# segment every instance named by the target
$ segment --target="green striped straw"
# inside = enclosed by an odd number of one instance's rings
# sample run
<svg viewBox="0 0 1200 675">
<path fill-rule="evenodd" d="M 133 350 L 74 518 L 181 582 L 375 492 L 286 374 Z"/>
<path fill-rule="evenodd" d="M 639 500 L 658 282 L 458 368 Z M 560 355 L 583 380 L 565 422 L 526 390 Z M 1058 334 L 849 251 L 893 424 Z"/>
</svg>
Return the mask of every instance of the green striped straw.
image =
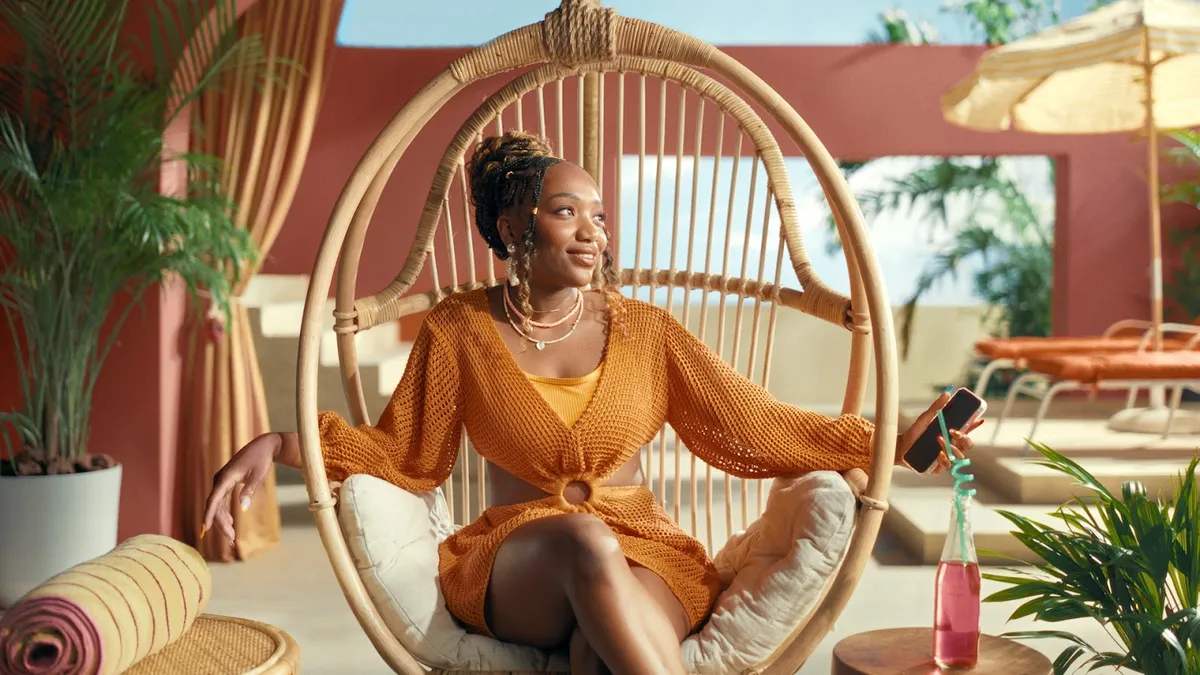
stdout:
<svg viewBox="0 0 1200 675">
<path fill-rule="evenodd" d="M 967 524 L 965 512 L 965 504 L 967 499 L 976 494 L 976 490 L 962 487 L 964 483 L 972 481 L 975 477 L 971 474 L 961 473 L 961 470 L 970 464 L 970 460 L 965 458 L 961 459 L 954 457 L 951 451 L 952 441 L 942 411 L 938 410 L 937 415 L 944 441 L 944 451 L 951 465 L 951 472 L 954 479 L 954 486 L 956 514 L 956 519 L 960 535 L 961 557 L 965 565 L 968 561 L 967 545 Z"/>
</svg>

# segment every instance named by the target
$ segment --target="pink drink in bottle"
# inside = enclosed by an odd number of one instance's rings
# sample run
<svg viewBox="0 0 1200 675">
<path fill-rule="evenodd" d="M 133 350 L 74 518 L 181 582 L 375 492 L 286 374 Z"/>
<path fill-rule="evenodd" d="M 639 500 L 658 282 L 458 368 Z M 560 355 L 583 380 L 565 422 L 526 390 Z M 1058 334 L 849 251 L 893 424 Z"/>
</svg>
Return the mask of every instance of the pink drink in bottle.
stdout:
<svg viewBox="0 0 1200 675">
<path fill-rule="evenodd" d="M 936 575 L 933 646 L 933 658 L 941 668 L 973 668 L 978 660 L 981 600 L 980 596 L 981 576 L 968 517 L 971 498 L 964 495 L 956 495 L 952 509 L 950 526 Z"/>
</svg>

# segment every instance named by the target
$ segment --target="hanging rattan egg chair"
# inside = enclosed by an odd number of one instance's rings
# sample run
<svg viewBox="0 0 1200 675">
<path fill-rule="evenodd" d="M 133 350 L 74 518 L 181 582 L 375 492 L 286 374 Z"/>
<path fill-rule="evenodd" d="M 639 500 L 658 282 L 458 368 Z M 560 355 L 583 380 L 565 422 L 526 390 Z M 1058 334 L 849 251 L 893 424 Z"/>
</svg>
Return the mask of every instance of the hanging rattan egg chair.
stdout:
<svg viewBox="0 0 1200 675">
<path fill-rule="evenodd" d="M 363 156 L 336 203 L 311 278 L 299 348 L 298 419 L 310 507 L 340 584 L 356 616 L 387 664 L 406 675 L 428 672 L 566 672 L 566 658 L 464 633 L 444 609 L 436 575 L 437 541 L 476 516 L 486 502 L 484 464 L 465 439 L 453 478 L 435 492 L 415 496 L 369 477 L 353 476 L 335 490 L 325 475 L 317 427 L 317 372 L 324 300 L 338 268 L 335 317 L 341 369 L 352 423 L 369 421 L 355 347 L 355 334 L 429 309 L 449 295 L 497 284 L 496 262 L 472 227 L 463 160 L 482 136 L 512 128 L 538 132 L 594 176 L 617 215 L 624 199 L 636 199 L 636 227 L 615 225 L 617 256 L 627 288 L 673 310 L 702 337 L 715 334 L 715 350 L 766 387 L 777 325 L 787 309 L 814 316 L 848 331 L 850 363 L 842 410 L 858 414 L 862 406 L 872 354 L 875 368 L 875 456 L 867 488 L 854 496 L 837 473 L 770 487 L 720 475 L 691 457 L 667 428 L 644 454 L 648 485 L 680 525 L 710 547 L 727 588 L 705 629 L 684 643 L 685 659 L 693 672 L 794 673 L 829 631 L 863 572 L 881 524 L 893 464 L 897 419 L 897 368 L 890 310 L 877 262 L 848 185 L 826 149 L 792 107 L 746 67 L 705 42 L 657 25 L 620 16 L 592 0 L 566 0 L 543 21 L 511 32 L 456 59 L 400 109 Z M 467 86 L 519 68 L 521 72 L 479 105 L 450 142 L 436 171 L 407 260 L 394 282 L 374 295 L 355 298 L 358 266 L 367 228 L 396 164 L 430 120 Z M 818 279 L 804 249 L 796 203 L 779 146 L 760 112 L 798 146 L 814 172 L 837 224 L 849 271 L 851 298 L 840 295 Z M 802 290 L 781 286 L 784 247 Z M 683 165 L 691 163 L 690 208 L 681 206 Z M 677 167 L 671 197 L 663 198 L 664 163 Z M 749 198 L 738 199 L 739 165 L 748 173 Z M 712 158 L 711 187 L 700 180 L 701 162 Z M 413 292 L 421 273 L 428 272 L 428 291 Z M 646 214 L 647 181 L 653 178 L 652 212 Z M 669 269 L 659 269 L 663 246 L 670 246 Z M 773 552 L 763 548 L 773 535 L 785 538 Z M 635 168 L 622 159 L 627 151 L 638 153 Z M 620 189 L 636 179 L 636 198 Z M 760 257 L 751 268 L 755 240 Z M 657 114 L 647 121 L 647 101 Z M 740 264 L 729 252 L 741 248 Z"/>
</svg>

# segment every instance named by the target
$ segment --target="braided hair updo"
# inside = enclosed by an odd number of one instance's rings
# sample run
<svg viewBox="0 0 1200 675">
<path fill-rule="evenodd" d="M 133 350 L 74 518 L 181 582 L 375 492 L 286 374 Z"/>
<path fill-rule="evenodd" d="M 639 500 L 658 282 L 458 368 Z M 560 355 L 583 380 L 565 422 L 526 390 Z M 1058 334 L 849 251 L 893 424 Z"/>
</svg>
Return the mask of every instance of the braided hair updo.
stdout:
<svg viewBox="0 0 1200 675">
<path fill-rule="evenodd" d="M 509 255 L 498 227 L 498 218 L 505 210 L 524 203 L 527 195 L 534 206 L 538 203 L 546 171 L 562 160 L 554 156 L 548 142 L 534 135 L 513 131 L 500 136 L 488 137 L 478 144 L 467 167 L 475 213 L 475 223 L 482 237 L 501 260 L 507 260 Z M 532 214 L 526 232 L 521 233 L 528 249 L 534 226 Z"/>
<path fill-rule="evenodd" d="M 545 176 L 550 167 L 563 161 L 554 155 L 548 141 L 538 136 L 518 131 L 509 131 L 500 136 L 488 137 L 478 144 L 467 166 L 476 226 L 481 236 L 500 260 L 507 260 L 510 256 L 498 227 L 498 218 L 507 210 L 529 202 L 531 207 L 539 203 Z M 528 303 L 529 289 L 527 282 L 531 271 L 530 258 L 534 249 L 536 214 L 531 213 L 525 231 L 512 233 L 522 241 L 522 253 L 518 264 L 520 283 L 517 292 L 520 308 L 527 318 L 533 315 Z M 613 267 L 611 254 L 606 250 L 603 255 L 603 262 L 599 282 L 610 297 L 620 285 Z"/>
</svg>

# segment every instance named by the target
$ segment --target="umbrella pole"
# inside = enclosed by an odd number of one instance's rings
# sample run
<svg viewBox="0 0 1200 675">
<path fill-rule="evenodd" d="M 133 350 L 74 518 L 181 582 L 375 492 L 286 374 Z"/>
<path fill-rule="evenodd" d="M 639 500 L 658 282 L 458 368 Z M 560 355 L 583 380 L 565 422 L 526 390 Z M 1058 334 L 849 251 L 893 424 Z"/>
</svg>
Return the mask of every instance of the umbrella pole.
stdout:
<svg viewBox="0 0 1200 675">
<path fill-rule="evenodd" d="M 1153 84 L 1153 63 L 1151 63 L 1149 39 L 1145 39 L 1144 51 L 1144 79 L 1146 102 L 1146 125 L 1148 152 L 1148 174 L 1152 267 L 1151 265 L 1153 344 L 1154 351 L 1161 351 L 1163 347 L 1162 325 L 1163 321 L 1163 279 L 1159 165 L 1158 135 L 1154 111 Z"/>
<path fill-rule="evenodd" d="M 1158 135 L 1154 112 L 1153 81 L 1153 67 L 1148 36 L 1144 36 L 1143 58 L 1148 156 L 1148 175 L 1152 265 L 1151 269 L 1153 350 L 1163 350 L 1163 287 L 1159 176 Z M 1148 390 L 1149 400 L 1147 409 L 1129 407 L 1111 416 L 1107 428 L 1118 431 L 1170 435 L 1176 433 L 1188 434 L 1200 431 L 1200 417 L 1185 411 L 1177 411 L 1172 415 L 1166 403 L 1165 386 L 1150 386 Z"/>
</svg>

